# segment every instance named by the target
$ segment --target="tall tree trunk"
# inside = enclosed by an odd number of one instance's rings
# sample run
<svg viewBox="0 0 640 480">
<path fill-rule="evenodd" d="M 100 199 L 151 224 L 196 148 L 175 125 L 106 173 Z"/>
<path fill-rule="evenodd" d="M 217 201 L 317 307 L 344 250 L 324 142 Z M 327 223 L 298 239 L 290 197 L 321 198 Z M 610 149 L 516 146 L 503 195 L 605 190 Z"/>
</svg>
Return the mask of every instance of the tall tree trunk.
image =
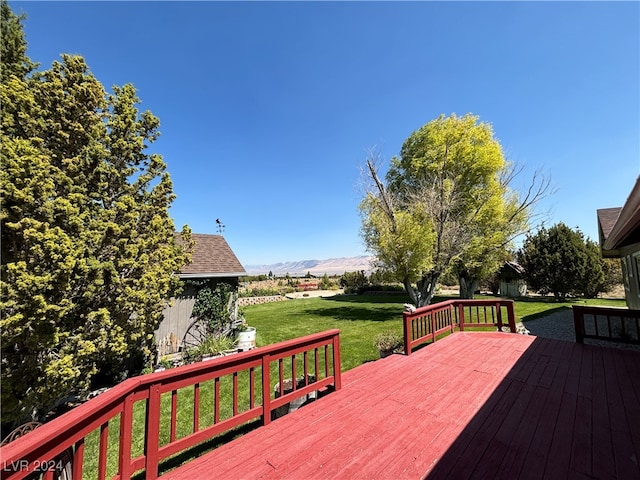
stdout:
<svg viewBox="0 0 640 480">
<path fill-rule="evenodd" d="M 409 296 L 412 304 L 417 308 L 419 305 L 419 296 L 417 291 L 413 286 L 410 281 L 406 278 L 403 281 L 403 283 L 405 290 Z"/>
<path fill-rule="evenodd" d="M 422 277 L 416 284 L 415 289 L 408 279 L 404 279 L 403 283 L 405 290 L 409 296 L 412 303 L 416 308 L 419 308 L 430 304 L 433 298 L 438 280 L 441 274 L 437 272 L 431 272 Z"/>
<path fill-rule="evenodd" d="M 441 275 L 439 272 L 434 272 L 432 271 L 422 277 L 420 281 L 417 282 L 418 290 L 420 295 L 419 297 L 417 306 L 420 307 L 425 306 L 430 304 L 433 299 L 438 281 Z"/>
<path fill-rule="evenodd" d="M 473 278 L 469 276 L 459 275 L 460 293 L 459 295 L 461 299 L 474 299 L 474 293 L 477 289 L 479 284 L 479 280 L 477 278 Z"/>
</svg>

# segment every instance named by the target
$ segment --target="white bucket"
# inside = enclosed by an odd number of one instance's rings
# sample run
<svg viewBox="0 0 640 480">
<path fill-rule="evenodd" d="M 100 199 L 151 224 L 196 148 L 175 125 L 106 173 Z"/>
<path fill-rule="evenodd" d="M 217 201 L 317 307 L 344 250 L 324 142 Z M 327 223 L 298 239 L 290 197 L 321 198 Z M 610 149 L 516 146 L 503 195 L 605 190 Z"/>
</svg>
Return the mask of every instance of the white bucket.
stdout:
<svg viewBox="0 0 640 480">
<path fill-rule="evenodd" d="M 255 327 L 246 327 L 245 330 L 238 333 L 238 339 L 237 348 L 243 351 L 247 351 L 256 348 L 256 331 Z"/>
</svg>

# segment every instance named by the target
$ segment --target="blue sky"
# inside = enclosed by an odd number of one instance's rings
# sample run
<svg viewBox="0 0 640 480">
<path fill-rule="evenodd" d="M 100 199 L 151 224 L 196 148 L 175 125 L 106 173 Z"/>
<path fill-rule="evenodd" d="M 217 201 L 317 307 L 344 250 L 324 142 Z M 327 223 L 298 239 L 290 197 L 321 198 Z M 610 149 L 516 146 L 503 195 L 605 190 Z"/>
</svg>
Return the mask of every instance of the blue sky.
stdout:
<svg viewBox="0 0 640 480">
<path fill-rule="evenodd" d="M 509 159 L 524 165 L 523 181 L 540 168 L 549 175 L 558 192 L 539 206 L 541 211 L 551 210 L 548 225 L 561 221 L 597 239 L 596 209 L 623 205 L 640 171 L 640 4 L 636 2 L 324 2 L 9 2 L 16 13 L 24 12 L 29 56 L 46 68 L 64 52 L 83 55 L 93 73 L 107 88 L 132 82 L 138 90 L 142 105 L 160 118 L 162 135 L 153 147 L 167 162 L 177 198 L 171 210 L 177 229 L 187 223 L 196 233 L 217 233 L 216 217 L 225 224 L 225 237 L 243 264 L 266 264 L 292 260 L 323 259 L 367 254 L 359 235 L 360 221 L 357 207 L 362 195 L 360 171 L 369 149 L 376 146 L 386 159 L 398 153 L 406 137 L 439 114 L 472 113 L 491 124 Z"/>
</svg>

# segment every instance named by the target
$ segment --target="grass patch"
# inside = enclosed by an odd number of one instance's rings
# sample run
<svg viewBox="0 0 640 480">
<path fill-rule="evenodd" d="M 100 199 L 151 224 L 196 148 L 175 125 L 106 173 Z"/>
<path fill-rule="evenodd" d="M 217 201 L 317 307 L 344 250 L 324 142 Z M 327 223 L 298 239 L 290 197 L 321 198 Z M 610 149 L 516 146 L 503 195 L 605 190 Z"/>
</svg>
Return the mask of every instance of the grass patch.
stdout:
<svg viewBox="0 0 640 480">
<path fill-rule="evenodd" d="M 377 334 L 386 331 L 392 331 L 402 335 L 402 317 L 403 303 L 408 302 L 408 297 L 392 295 L 359 296 L 342 295 L 328 298 L 311 298 L 248 306 L 243 309 L 248 325 L 256 327 L 257 333 L 256 339 L 258 347 L 334 328 L 340 329 L 341 355 L 341 370 L 345 371 L 380 357 L 373 340 Z"/>
</svg>

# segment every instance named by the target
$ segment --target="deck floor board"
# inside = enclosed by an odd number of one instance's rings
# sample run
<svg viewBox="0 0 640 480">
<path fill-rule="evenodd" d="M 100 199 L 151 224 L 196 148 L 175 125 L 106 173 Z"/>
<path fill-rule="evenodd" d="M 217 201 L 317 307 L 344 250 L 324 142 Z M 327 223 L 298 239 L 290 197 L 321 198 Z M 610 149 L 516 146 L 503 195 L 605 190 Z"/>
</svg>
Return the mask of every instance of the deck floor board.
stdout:
<svg viewBox="0 0 640 480">
<path fill-rule="evenodd" d="M 533 337 L 492 332 L 459 332 L 415 352 L 411 356 L 395 355 L 343 373 L 343 388 L 193 460 L 164 475 L 164 479 L 226 478 L 231 479 L 325 479 L 396 478 L 400 479 L 517 478 L 640 478 L 640 379 L 640 353 Z"/>
</svg>

